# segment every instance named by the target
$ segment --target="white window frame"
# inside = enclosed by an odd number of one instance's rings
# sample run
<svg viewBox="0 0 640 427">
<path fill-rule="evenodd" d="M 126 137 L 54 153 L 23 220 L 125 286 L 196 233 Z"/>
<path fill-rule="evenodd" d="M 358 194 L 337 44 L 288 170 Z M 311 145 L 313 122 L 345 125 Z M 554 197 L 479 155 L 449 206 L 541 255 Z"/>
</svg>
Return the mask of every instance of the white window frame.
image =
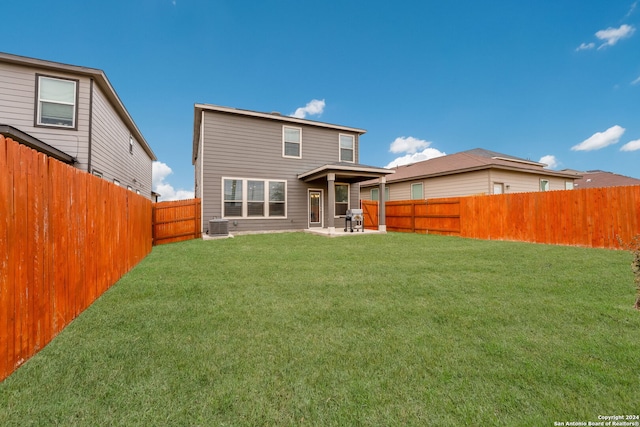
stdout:
<svg viewBox="0 0 640 427">
<path fill-rule="evenodd" d="M 79 80 L 66 78 L 57 77 L 39 74 L 36 74 L 37 87 L 36 102 L 35 125 L 37 126 L 61 128 L 77 130 L 78 100 L 78 94 Z M 42 85 L 43 80 L 55 80 L 73 83 L 73 101 L 72 103 L 55 100 L 41 99 L 41 91 L 43 84 Z M 44 103 L 72 106 L 72 125 L 43 123 L 42 116 L 42 105 Z"/>
<path fill-rule="evenodd" d="M 113 180 L 113 184 L 115 184 L 117 186 L 121 186 L 121 184 L 119 180 L 114 178 Z"/>
<path fill-rule="evenodd" d="M 493 194 L 504 194 L 505 192 L 505 187 L 504 183 L 500 182 L 494 182 L 493 185 Z M 496 188 L 500 190 L 496 192 Z"/>
<path fill-rule="evenodd" d="M 370 199 L 373 201 L 379 201 L 379 188 L 374 188 L 370 190 Z"/>
<path fill-rule="evenodd" d="M 221 210 L 223 218 L 259 219 L 261 220 L 268 219 L 287 219 L 288 194 L 287 189 L 287 180 L 281 179 L 251 178 L 229 177 L 222 177 L 221 182 Z M 224 189 L 226 180 L 235 180 L 241 182 L 242 194 L 242 198 L 235 201 L 241 203 L 241 215 L 227 215 L 225 211 L 225 203 L 233 200 L 225 200 L 225 193 Z M 249 181 L 263 182 L 264 186 L 264 210 L 262 216 L 256 215 L 249 215 L 249 210 L 248 208 L 249 202 L 260 202 L 257 200 L 248 200 L 248 185 Z M 279 183 L 284 184 L 284 202 L 270 200 L 270 183 Z M 270 203 L 284 204 L 284 215 L 280 216 L 270 215 Z"/>
<path fill-rule="evenodd" d="M 574 188 L 574 182 L 572 181 L 565 181 L 565 190 L 573 190 Z"/>
<path fill-rule="evenodd" d="M 419 183 L 412 183 L 411 186 L 411 200 L 423 200 L 424 198 L 424 186 L 422 182 L 417 182 Z M 418 187 L 416 186 L 420 186 L 420 193 L 422 195 L 418 198 L 414 198 L 414 187 Z"/>
<path fill-rule="evenodd" d="M 133 155 L 134 149 L 134 139 L 132 135 L 130 135 L 129 140 L 129 153 Z"/>
<path fill-rule="evenodd" d="M 302 128 L 298 127 L 283 125 L 282 132 L 282 156 L 285 158 L 295 158 L 299 159 L 302 158 Z M 299 131 L 299 142 L 290 141 L 286 141 L 286 129 L 291 129 Z M 293 144 L 297 143 L 299 148 L 299 152 L 298 156 L 294 156 L 286 154 L 286 143 Z"/>
<path fill-rule="evenodd" d="M 356 158 L 355 147 L 356 142 L 355 141 L 355 136 L 353 135 L 339 133 L 339 160 L 340 162 L 355 163 Z M 352 142 L 352 146 L 350 149 L 348 148 L 343 148 L 342 145 L 342 139 L 343 137 L 350 138 Z M 344 160 L 342 157 L 343 149 L 345 150 L 350 150 L 352 153 L 352 160 Z"/>
<path fill-rule="evenodd" d="M 341 186 L 346 186 L 347 188 L 347 197 L 346 208 L 345 212 L 350 209 L 351 193 L 350 183 L 335 182 L 334 187 Z M 340 203 L 340 204 L 344 204 L 344 202 L 339 202 L 338 201 L 336 196 L 334 203 L 333 210 L 334 219 L 335 218 L 341 218 L 345 216 L 346 215 L 338 215 L 336 212 L 336 206 Z M 337 193 L 335 193 L 336 195 L 337 196 Z"/>
<path fill-rule="evenodd" d="M 540 179 L 540 191 L 549 191 L 550 189 L 550 181 L 547 179 Z M 546 186 L 545 184 L 546 182 Z"/>
</svg>

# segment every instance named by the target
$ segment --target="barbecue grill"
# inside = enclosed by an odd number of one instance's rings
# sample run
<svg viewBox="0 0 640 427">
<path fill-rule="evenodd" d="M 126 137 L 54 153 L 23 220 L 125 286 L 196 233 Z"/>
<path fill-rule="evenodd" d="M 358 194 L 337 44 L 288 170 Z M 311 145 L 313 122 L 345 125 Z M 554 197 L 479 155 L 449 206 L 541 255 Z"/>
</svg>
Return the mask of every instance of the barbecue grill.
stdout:
<svg viewBox="0 0 640 427">
<path fill-rule="evenodd" d="M 363 232 L 363 209 L 350 209 L 346 211 L 345 222 L 345 227 L 344 229 L 345 233 L 349 228 L 352 233 L 354 230 Z"/>
</svg>

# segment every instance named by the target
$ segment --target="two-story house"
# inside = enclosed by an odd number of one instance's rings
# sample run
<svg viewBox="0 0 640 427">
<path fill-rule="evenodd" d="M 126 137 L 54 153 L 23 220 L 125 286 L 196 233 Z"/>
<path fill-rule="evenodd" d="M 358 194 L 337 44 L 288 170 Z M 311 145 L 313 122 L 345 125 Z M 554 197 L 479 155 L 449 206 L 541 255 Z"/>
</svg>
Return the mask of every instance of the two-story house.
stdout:
<svg viewBox="0 0 640 427">
<path fill-rule="evenodd" d="M 0 133 L 80 169 L 94 174 L 138 193 L 148 198 L 152 198 L 152 163 L 156 157 L 102 70 L 58 63 L 4 53 L 0 53 Z"/>
<path fill-rule="evenodd" d="M 343 220 L 348 209 L 359 208 L 360 194 L 359 182 L 378 178 L 384 193 L 384 178 L 391 170 L 359 164 L 359 138 L 366 130 L 285 116 L 275 113 L 266 113 L 205 104 L 196 104 L 194 110 L 193 163 L 195 167 L 195 196 L 202 199 L 203 230 L 207 230 L 211 219 L 227 219 L 230 233 L 288 230 L 303 230 L 311 228 L 326 228 L 330 234 L 345 226 Z M 384 216 L 382 212 L 380 221 L 384 232 Z"/>
</svg>

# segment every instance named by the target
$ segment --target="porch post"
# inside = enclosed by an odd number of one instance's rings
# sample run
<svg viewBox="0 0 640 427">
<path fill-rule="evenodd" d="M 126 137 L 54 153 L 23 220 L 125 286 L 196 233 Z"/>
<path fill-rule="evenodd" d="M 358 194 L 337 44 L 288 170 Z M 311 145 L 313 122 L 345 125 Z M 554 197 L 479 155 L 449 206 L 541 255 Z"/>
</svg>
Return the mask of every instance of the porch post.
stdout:
<svg viewBox="0 0 640 427">
<path fill-rule="evenodd" d="M 327 222 L 329 234 L 335 233 L 335 178 L 335 173 L 327 173 L 328 191 L 328 203 L 327 212 L 328 222 Z"/>
<path fill-rule="evenodd" d="M 378 231 L 381 233 L 386 233 L 386 208 L 385 204 L 386 200 L 385 188 L 386 180 L 386 176 L 380 177 L 379 188 L 378 206 L 379 208 L 379 218 Z"/>
</svg>

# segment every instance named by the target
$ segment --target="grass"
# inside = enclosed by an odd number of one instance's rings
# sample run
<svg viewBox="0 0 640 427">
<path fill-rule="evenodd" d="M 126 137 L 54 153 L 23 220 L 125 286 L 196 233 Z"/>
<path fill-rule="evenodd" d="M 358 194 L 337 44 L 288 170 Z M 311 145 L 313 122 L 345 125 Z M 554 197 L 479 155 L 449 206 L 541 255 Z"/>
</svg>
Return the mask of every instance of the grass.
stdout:
<svg viewBox="0 0 640 427">
<path fill-rule="evenodd" d="M 633 309 L 634 289 L 627 252 L 394 233 L 334 239 L 300 233 L 244 236 L 226 240 L 186 242 L 158 247 L 45 348 L 0 385 L 0 425 L 19 426 L 39 425 L 344 426 L 434 425 L 544 426 L 567 421 L 598 421 L 598 415 L 639 414 L 640 314 Z"/>
</svg>

